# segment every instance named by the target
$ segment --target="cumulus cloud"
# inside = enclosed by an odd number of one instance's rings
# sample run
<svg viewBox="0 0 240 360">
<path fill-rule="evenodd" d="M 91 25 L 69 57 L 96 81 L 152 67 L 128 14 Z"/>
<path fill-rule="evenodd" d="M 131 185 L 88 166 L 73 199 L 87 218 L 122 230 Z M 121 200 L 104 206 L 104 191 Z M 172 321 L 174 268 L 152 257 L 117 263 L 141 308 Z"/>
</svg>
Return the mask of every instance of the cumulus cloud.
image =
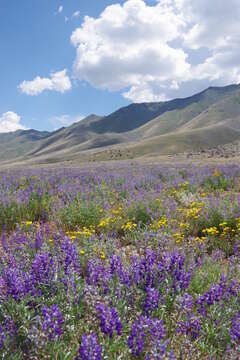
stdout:
<svg viewBox="0 0 240 360">
<path fill-rule="evenodd" d="M 63 9 L 63 6 L 61 4 L 58 9 L 58 12 L 59 14 L 62 13 Z"/>
<path fill-rule="evenodd" d="M 71 89 L 71 82 L 67 74 L 67 70 L 65 69 L 59 72 L 51 73 L 49 78 L 42 78 L 39 76 L 35 77 L 32 81 L 28 81 L 24 80 L 19 86 L 20 91 L 28 95 L 34 96 L 37 95 L 41 94 L 43 91 L 47 90 L 56 91 L 61 93 L 65 93 L 67 91 Z"/>
<path fill-rule="evenodd" d="M 226 1 L 216 0 L 208 1 L 210 0 L 175 0 L 176 7 L 182 15 L 187 21 L 189 25 L 187 32 L 184 34 L 185 44 L 194 49 L 205 47 L 212 49 L 216 49 L 220 47 L 228 45 L 233 41 L 240 38 L 239 29 L 240 11 L 239 0 L 230 0 Z"/>
<path fill-rule="evenodd" d="M 206 48 L 212 53 L 204 61 L 192 69 L 192 79 L 207 79 L 211 82 L 216 82 L 223 85 L 228 83 L 240 81 L 240 63 L 239 59 L 240 31 L 240 8 L 238 0 L 221 1 L 217 0 L 212 1 L 204 0 L 190 1 L 192 0 L 175 0 L 178 10 L 184 15 L 188 22 L 188 29 L 183 35 L 185 46 L 195 50 Z"/>
<path fill-rule="evenodd" d="M 150 7 L 144 0 L 127 0 L 122 4 L 116 4 L 109 6 L 96 18 L 86 16 L 81 26 L 72 33 L 71 40 L 76 49 L 76 56 L 74 64 L 74 74 L 79 80 L 86 81 L 95 87 L 115 91 L 122 91 L 123 96 L 133 101 L 153 101 L 170 97 L 174 94 L 178 95 L 186 82 L 198 84 L 204 79 L 210 83 L 225 84 L 232 82 L 239 82 L 240 77 L 239 56 L 238 50 L 240 43 L 240 11 L 239 0 L 230 0 L 226 2 L 218 0 L 160 0 Z M 199 54 L 199 64 L 190 60 L 198 57 L 194 53 Z M 201 54 L 209 54 L 202 60 Z"/>
<path fill-rule="evenodd" d="M 14 132 L 14 131 L 22 129 L 26 129 L 25 128 L 22 124 L 20 124 L 21 117 L 16 113 L 11 111 L 10 111 L 3 113 L 0 117 L 0 133 Z"/>
<path fill-rule="evenodd" d="M 74 123 L 82 120 L 85 116 L 81 115 L 73 116 L 66 114 L 62 115 L 61 115 L 53 117 L 50 120 L 50 122 L 54 127 L 56 129 L 63 127 L 65 127 L 69 126 Z"/>
<path fill-rule="evenodd" d="M 80 11 L 76 11 L 72 14 L 72 18 L 78 18 L 80 15 Z"/>
<path fill-rule="evenodd" d="M 148 99 L 156 99 L 160 96 L 151 92 L 152 86 L 159 87 L 166 82 L 173 79 L 177 81 L 188 75 L 190 65 L 187 61 L 187 55 L 183 49 L 171 47 L 169 43 L 180 36 L 185 26 L 184 20 L 180 14 L 176 14 L 172 6 L 160 4 L 149 6 L 142 0 L 128 0 L 122 6 L 118 4 L 107 7 L 97 19 L 86 17 L 81 27 L 75 30 L 71 36 L 71 40 L 77 51 L 74 67 L 74 72 L 77 78 L 88 82 L 96 87 L 113 91 L 128 88 L 130 89 L 122 94 L 133 101 L 140 101 L 145 93 Z"/>
</svg>

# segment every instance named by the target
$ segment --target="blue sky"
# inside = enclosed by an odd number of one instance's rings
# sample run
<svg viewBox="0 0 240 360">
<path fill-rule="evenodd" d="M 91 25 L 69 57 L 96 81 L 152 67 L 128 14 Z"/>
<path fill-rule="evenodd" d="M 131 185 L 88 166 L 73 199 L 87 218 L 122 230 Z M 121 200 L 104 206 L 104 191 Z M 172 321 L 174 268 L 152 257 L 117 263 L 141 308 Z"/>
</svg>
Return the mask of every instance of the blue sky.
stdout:
<svg viewBox="0 0 240 360">
<path fill-rule="evenodd" d="M 240 30 L 240 6 L 238 0 L 230 0 L 226 2 L 219 0 L 161 0 L 157 1 L 137 0 L 88 0 L 0 0 L 0 29 L 1 60 L 0 73 L 0 132 L 14 130 L 18 128 L 33 128 L 41 130 L 51 130 L 78 120 L 92 113 L 102 115 L 107 114 L 131 102 L 158 101 L 190 95 L 210 85 L 223 85 L 240 82 L 239 58 Z"/>
<path fill-rule="evenodd" d="M 36 96 L 28 96 L 20 92 L 16 87 L 24 80 L 30 80 L 39 75 L 43 77 L 48 76 L 50 72 L 60 71 L 66 67 L 70 75 L 75 55 L 75 50 L 70 41 L 71 34 L 81 23 L 85 15 L 96 16 L 108 5 L 115 1 L 95 0 L 88 1 L 76 0 L 57 1 L 53 0 L 1 0 L 0 5 L 1 26 L 0 37 L 1 50 L 0 85 L 1 90 L 0 103 L 0 114 L 10 111 L 14 111 L 21 116 L 22 122 L 26 127 L 42 130 L 51 130 L 59 124 L 52 124 L 50 119 L 64 115 L 69 115 L 75 117 L 96 113 L 101 115 L 106 114 L 130 102 L 123 98 L 118 93 L 99 90 L 87 84 L 73 84 L 71 91 L 63 94 L 49 91 Z M 71 19 L 72 14 L 80 10 L 80 17 Z M 62 13 L 57 13 L 60 6 L 64 6 Z M 65 16 L 69 17 L 69 21 L 65 22 Z"/>
</svg>

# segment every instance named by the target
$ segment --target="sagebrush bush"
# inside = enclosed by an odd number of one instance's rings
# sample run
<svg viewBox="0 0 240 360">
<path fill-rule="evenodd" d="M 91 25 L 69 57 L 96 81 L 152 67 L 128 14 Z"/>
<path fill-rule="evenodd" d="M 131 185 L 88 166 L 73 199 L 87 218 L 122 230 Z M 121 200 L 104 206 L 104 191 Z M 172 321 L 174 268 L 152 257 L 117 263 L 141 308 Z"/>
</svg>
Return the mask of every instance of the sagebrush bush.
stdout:
<svg viewBox="0 0 240 360">
<path fill-rule="evenodd" d="M 59 211 L 57 215 L 60 223 L 64 228 L 68 230 L 72 230 L 77 228 L 90 227 L 96 227 L 99 223 L 101 218 L 101 214 L 100 210 L 98 206 L 92 202 L 91 203 L 87 203 L 83 201 L 77 199 L 66 206 Z"/>
<path fill-rule="evenodd" d="M 32 193 L 28 201 L 22 203 L 18 203 L 14 201 L 9 203 L 4 206 L 0 203 L 0 232 L 4 229 L 8 231 L 13 230 L 16 226 L 18 224 L 25 221 L 33 221 L 31 222 L 40 221 L 47 221 L 50 215 L 51 211 L 51 202 L 52 204 L 51 198 L 48 194 L 44 194 L 41 196 L 36 193 Z"/>
<path fill-rule="evenodd" d="M 129 209 L 127 213 L 130 220 L 133 221 L 141 226 L 144 226 L 150 223 L 151 221 L 151 215 L 148 210 L 146 205 L 142 203 L 140 203 L 130 208 Z"/>
</svg>

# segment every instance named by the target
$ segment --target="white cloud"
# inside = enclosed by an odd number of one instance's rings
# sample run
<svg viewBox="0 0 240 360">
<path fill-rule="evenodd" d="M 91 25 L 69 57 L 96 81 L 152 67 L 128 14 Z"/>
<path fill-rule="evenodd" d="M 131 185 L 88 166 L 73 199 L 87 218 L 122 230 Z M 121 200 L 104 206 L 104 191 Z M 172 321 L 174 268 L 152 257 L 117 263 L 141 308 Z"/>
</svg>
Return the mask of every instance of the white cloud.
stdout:
<svg viewBox="0 0 240 360">
<path fill-rule="evenodd" d="M 147 83 L 136 86 L 131 86 L 130 90 L 126 92 L 123 93 L 123 96 L 127 99 L 132 100 L 136 103 L 149 102 L 157 102 L 164 101 L 168 100 L 168 99 L 164 93 L 159 91 L 154 91 L 154 87 L 152 87 Z"/>
<path fill-rule="evenodd" d="M 76 11 L 72 14 L 72 18 L 78 18 L 80 15 L 80 11 Z"/>
<path fill-rule="evenodd" d="M 27 81 L 25 80 L 19 85 L 19 89 L 25 94 L 34 96 L 39 94 L 46 90 L 56 91 L 62 93 L 63 93 L 71 89 L 71 82 L 67 74 L 67 70 L 65 69 L 63 70 L 55 73 L 51 73 L 49 78 L 42 78 L 38 76 L 31 81 Z"/>
<path fill-rule="evenodd" d="M 175 0 L 178 8 L 188 21 L 188 30 L 184 34 L 184 45 L 195 50 L 203 48 L 207 48 L 211 53 L 203 62 L 192 68 L 192 79 L 199 80 L 206 79 L 212 82 L 216 82 L 221 85 L 240 81 L 240 59 L 239 55 L 240 35 L 240 11 L 239 0 L 231 0 L 225 1 L 215 0 L 211 1 L 205 0 L 198 0 L 194 1 L 188 0 Z"/>
<path fill-rule="evenodd" d="M 112 91 L 129 88 L 128 92 L 124 92 L 124 96 L 135 101 L 144 98 L 143 93 L 149 99 L 155 99 L 163 95 L 155 95 L 150 85 L 158 87 L 171 79 L 177 81 L 188 75 L 189 67 L 186 54 L 183 49 L 170 47 L 169 42 L 178 38 L 181 34 L 185 25 L 181 15 L 175 13 L 172 7 L 160 4 L 153 6 L 147 6 L 143 0 L 128 0 L 122 6 L 118 4 L 107 7 L 97 19 L 86 17 L 81 27 L 75 30 L 71 36 L 71 40 L 77 51 L 74 67 L 75 74 L 78 79 L 87 81 L 94 86 Z"/>
<path fill-rule="evenodd" d="M 20 123 L 20 116 L 14 112 L 10 111 L 3 113 L 0 117 L 0 133 L 12 132 L 21 129 L 25 129 L 25 127 L 21 124 Z"/>
<path fill-rule="evenodd" d="M 61 127 L 65 127 L 69 126 L 74 123 L 82 120 L 85 116 L 81 115 L 73 116 L 65 114 L 63 115 L 61 115 L 53 117 L 50 119 L 50 123 L 54 126 L 54 129 L 57 129 Z"/>
<path fill-rule="evenodd" d="M 240 59 L 239 55 L 240 35 L 240 11 L 239 0 L 230 0 L 226 1 L 218 0 L 160 0 L 150 7 L 144 0 L 127 0 L 122 4 L 116 4 L 109 6 L 96 18 L 86 16 L 81 26 L 74 31 L 71 37 L 72 44 L 76 47 L 76 56 L 74 66 L 74 74 L 79 80 L 86 81 L 95 87 L 115 91 L 122 91 L 125 97 L 134 101 L 151 101 L 180 95 L 185 83 L 192 84 L 193 93 L 203 79 L 210 84 L 226 84 L 240 81 Z M 199 55 L 199 61 L 195 61 Z"/>
<path fill-rule="evenodd" d="M 225 46 L 232 42 L 236 38 L 240 39 L 239 29 L 240 11 L 239 0 L 230 0 L 226 1 L 218 0 L 194 0 L 196 1 L 188 0 L 175 0 L 176 7 L 182 14 L 189 24 L 188 30 L 184 37 L 186 44 L 194 49 L 205 47 L 212 49 L 216 49 L 220 47 Z"/>
<path fill-rule="evenodd" d="M 62 13 L 63 9 L 63 6 L 61 4 L 58 9 L 58 12 L 59 14 Z"/>
</svg>

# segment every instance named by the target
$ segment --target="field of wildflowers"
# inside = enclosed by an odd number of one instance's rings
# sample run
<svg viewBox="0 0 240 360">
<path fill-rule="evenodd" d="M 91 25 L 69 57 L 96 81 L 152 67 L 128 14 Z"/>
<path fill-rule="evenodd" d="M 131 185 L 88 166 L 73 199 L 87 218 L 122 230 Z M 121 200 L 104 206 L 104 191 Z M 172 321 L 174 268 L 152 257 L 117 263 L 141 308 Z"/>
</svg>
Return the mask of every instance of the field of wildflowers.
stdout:
<svg viewBox="0 0 240 360">
<path fill-rule="evenodd" d="M 140 359 L 149 360 L 172 359 L 240 359 L 240 167 L 231 165 L 213 167 L 142 165 L 130 164 L 95 166 L 86 168 L 34 169 L 0 172 L 0 358 L 13 360 L 28 359 L 90 360 L 113 359 Z"/>
</svg>

